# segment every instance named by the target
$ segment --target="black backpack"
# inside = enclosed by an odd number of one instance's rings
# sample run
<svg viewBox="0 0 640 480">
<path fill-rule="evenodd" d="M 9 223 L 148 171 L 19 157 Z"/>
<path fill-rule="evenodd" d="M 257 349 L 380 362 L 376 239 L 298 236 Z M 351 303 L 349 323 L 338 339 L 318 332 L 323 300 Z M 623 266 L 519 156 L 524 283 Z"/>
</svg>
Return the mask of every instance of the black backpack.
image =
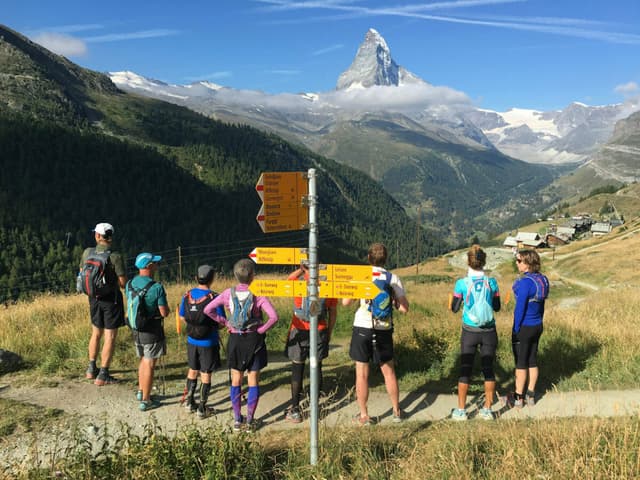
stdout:
<svg viewBox="0 0 640 480">
<path fill-rule="evenodd" d="M 110 260 L 111 251 L 98 252 L 94 247 L 87 257 L 79 273 L 78 286 L 81 292 L 93 298 L 98 298 L 105 297 L 114 293 L 117 287 L 117 280 L 114 267 Z"/>
<path fill-rule="evenodd" d="M 184 318 L 187 324 L 187 332 L 188 336 L 194 339 L 203 339 L 208 338 L 213 330 L 218 330 L 219 324 L 204 314 L 204 309 L 218 294 L 215 292 L 210 292 L 196 300 L 193 298 L 190 290 L 183 296 L 184 308 Z"/>
</svg>

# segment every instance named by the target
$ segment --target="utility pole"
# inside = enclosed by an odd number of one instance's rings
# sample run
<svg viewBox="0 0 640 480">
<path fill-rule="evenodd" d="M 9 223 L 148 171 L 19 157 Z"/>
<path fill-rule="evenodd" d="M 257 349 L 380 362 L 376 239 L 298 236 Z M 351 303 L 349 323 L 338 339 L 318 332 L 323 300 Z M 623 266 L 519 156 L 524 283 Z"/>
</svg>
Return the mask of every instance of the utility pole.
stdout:
<svg viewBox="0 0 640 480">
<path fill-rule="evenodd" d="M 419 205 L 417 209 L 416 232 L 416 277 L 419 273 L 420 251 L 420 233 L 421 211 L 421 206 Z M 417 278 L 416 281 L 417 283 Z"/>
<path fill-rule="evenodd" d="M 69 246 L 69 242 L 71 234 L 71 232 L 67 232 L 66 235 L 66 248 L 70 247 Z"/>
</svg>

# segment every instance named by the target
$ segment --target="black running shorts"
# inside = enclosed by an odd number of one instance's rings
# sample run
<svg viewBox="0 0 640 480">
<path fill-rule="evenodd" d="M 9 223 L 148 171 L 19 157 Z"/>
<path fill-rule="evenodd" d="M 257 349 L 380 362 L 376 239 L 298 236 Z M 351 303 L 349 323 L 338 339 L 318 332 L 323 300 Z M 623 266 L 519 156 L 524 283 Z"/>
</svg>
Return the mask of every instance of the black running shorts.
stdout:
<svg viewBox="0 0 640 480">
<path fill-rule="evenodd" d="M 353 327 L 352 337 L 350 347 L 350 356 L 352 360 L 360 362 L 366 363 L 372 360 L 376 363 L 385 363 L 393 359 L 394 355 L 393 342 L 392 335 L 394 330 L 377 330 L 359 327 Z M 374 332 L 375 334 L 375 353 L 374 350 Z"/>
<path fill-rule="evenodd" d="M 309 358 L 310 348 L 310 334 L 309 330 L 300 330 L 296 328 L 292 328 L 289 333 L 286 349 L 286 354 L 289 359 L 290 360 L 297 363 L 303 363 Z M 318 360 L 327 359 L 329 347 L 328 334 L 326 329 L 318 331 Z"/>
<path fill-rule="evenodd" d="M 190 369 L 205 373 L 211 373 L 221 367 L 220 350 L 219 345 L 208 347 L 198 346 L 187 343 L 187 349 L 188 365 Z"/>
<path fill-rule="evenodd" d="M 243 333 L 245 334 L 233 333 L 229 335 L 227 352 L 228 356 L 228 367 L 235 370 L 244 371 L 258 371 L 267 366 L 267 350 L 265 342 L 265 336 L 256 332 Z"/>
<path fill-rule="evenodd" d="M 89 298 L 90 311 L 91 321 L 94 326 L 101 329 L 116 329 L 125 325 L 124 304 L 122 294 L 119 289 L 111 300 L 100 300 L 90 297 Z"/>
</svg>

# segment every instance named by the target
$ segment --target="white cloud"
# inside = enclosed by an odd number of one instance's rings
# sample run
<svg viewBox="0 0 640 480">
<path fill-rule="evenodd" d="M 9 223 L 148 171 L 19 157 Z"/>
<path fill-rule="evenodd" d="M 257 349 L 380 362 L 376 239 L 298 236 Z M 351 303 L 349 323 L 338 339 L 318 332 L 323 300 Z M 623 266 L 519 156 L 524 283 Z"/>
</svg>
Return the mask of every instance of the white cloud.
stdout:
<svg viewBox="0 0 640 480">
<path fill-rule="evenodd" d="M 317 50 L 313 52 L 312 53 L 313 56 L 317 56 L 332 52 L 344 48 L 344 44 L 335 44 L 328 47 Z"/>
<path fill-rule="evenodd" d="M 615 92 L 618 93 L 625 95 L 628 95 L 637 93 L 640 89 L 639 85 L 635 82 L 631 81 L 624 84 L 617 85 L 614 89 Z"/>
<path fill-rule="evenodd" d="M 268 70 L 265 70 L 265 73 L 278 75 L 287 76 L 291 76 L 300 75 L 301 71 L 300 70 L 292 69 L 272 69 Z"/>
<path fill-rule="evenodd" d="M 146 30 L 142 31 L 113 34 L 99 35 L 101 36 L 86 37 L 85 42 L 98 43 L 120 41 L 136 39 L 142 39 L 162 37 L 175 35 L 179 33 L 179 31 L 170 29 L 154 29 L 150 30 Z"/>
<path fill-rule="evenodd" d="M 342 108 L 358 110 L 371 110 L 374 104 L 376 109 L 391 111 L 417 110 L 446 107 L 462 107 L 471 105 L 471 99 L 464 93 L 448 87 L 440 87 L 427 84 L 408 84 L 400 87 L 390 86 L 375 86 L 361 89 L 345 90 L 324 93 L 321 98 L 326 102 Z"/>
<path fill-rule="evenodd" d="M 264 10 L 271 11 L 290 11 L 316 9 L 342 13 L 333 19 L 337 20 L 351 18 L 382 16 L 390 16 L 419 19 L 430 21 L 489 27 L 523 31 L 527 31 L 594 40 L 618 44 L 640 45 L 640 35 L 633 33 L 625 33 L 585 28 L 577 28 L 594 24 L 590 21 L 571 18 L 545 17 L 536 16 L 526 17 L 511 17 L 515 20 L 484 20 L 458 16 L 425 14 L 420 12 L 444 10 L 512 3 L 520 3 L 527 0 L 456 0 L 408 5 L 373 7 L 358 5 L 352 5 L 347 1 L 326 0 L 304 1 L 280 0 L 255 0 L 261 3 L 271 5 Z M 317 20 L 308 15 L 295 21 L 299 23 Z"/>
<path fill-rule="evenodd" d="M 439 87 L 425 84 L 409 84 L 401 86 L 375 86 L 364 89 L 341 90 L 325 92 L 316 94 L 313 104 L 313 111 L 318 114 L 340 110 L 355 112 L 380 111 L 395 112 L 415 112 L 428 110 L 439 114 L 448 113 L 453 113 L 472 108 L 472 103 L 468 96 L 462 92 L 446 87 Z M 311 105 L 308 99 L 300 95 L 287 93 L 273 95 L 258 91 L 248 90 L 217 91 L 216 98 L 221 104 L 246 106 L 251 105 L 287 111 L 291 113 L 299 113 L 308 112 Z"/>
<path fill-rule="evenodd" d="M 233 73 L 230 71 L 220 71 L 216 72 L 213 72 L 197 76 L 184 77 L 189 81 L 212 80 L 216 80 L 233 77 Z"/>
<path fill-rule="evenodd" d="M 87 52 L 87 46 L 82 40 L 65 34 L 49 32 L 43 32 L 34 36 L 32 40 L 51 51 L 57 54 L 70 57 L 84 56 Z"/>
</svg>

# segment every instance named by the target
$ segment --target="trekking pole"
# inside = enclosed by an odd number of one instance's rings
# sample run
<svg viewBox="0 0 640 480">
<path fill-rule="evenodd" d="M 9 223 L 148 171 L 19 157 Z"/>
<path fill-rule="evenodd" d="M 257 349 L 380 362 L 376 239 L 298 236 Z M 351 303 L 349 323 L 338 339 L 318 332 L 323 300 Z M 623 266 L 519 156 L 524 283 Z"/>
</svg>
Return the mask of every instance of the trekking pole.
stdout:
<svg viewBox="0 0 640 480">
<path fill-rule="evenodd" d="M 165 367 L 165 363 L 164 356 L 163 354 L 160 358 L 161 375 L 162 389 L 162 395 L 165 396 L 166 392 L 166 384 Z"/>
</svg>

